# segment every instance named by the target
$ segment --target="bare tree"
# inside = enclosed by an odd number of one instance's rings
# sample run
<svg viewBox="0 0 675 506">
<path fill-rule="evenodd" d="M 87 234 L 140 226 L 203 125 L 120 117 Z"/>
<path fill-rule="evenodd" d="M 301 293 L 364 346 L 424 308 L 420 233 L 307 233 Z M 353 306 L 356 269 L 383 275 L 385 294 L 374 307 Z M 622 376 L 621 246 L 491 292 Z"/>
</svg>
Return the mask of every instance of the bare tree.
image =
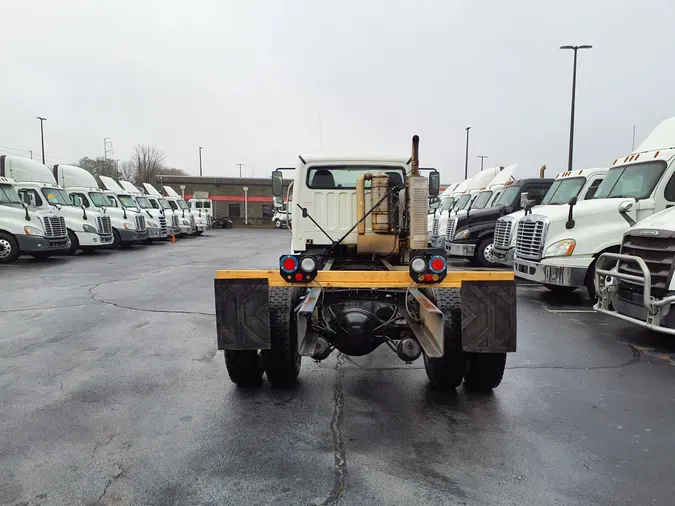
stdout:
<svg viewBox="0 0 675 506">
<path fill-rule="evenodd" d="M 135 181 L 137 184 L 154 181 L 155 177 L 162 172 L 165 155 L 163 151 L 154 146 L 138 144 L 134 146 L 131 160 L 131 164 L 135 172 Z"/>
<path fill-rule="evenodd" d="M 132 161 L 125 161 L 119 164 L 119 168 L 120 174 L 120 178 L 127 181 L 134 182 L 136 179 L 136 170 Z"/>
<path fill-rule="evenodd" d="M 99 158 L 92 159 L 87 157 L 84 157 L 74 164 L 85 169 L 95 176 L 105 176 L 117 178 L 117 165 L 115 160 Z"/>
</svg>

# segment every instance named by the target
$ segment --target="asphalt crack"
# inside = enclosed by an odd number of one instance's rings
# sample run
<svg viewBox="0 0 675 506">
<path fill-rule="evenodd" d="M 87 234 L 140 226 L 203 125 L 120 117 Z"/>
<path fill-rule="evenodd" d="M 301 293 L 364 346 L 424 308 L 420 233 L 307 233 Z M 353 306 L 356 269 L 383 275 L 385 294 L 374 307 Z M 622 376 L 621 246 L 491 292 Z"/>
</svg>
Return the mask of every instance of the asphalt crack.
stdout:
<svg viewBox="0 0 675 506">
<path fill-rule="evenodd" d="M 97 298 L 94 291 L 99 285 L 109 283 L 110 281 L 102 283 L 98 283 L 87 290 L 92 300 L 99 303 L 112 306 L 120 309 L 124 309 L 134 311 L 150 313 L 175 314 L 198 315 L 214 317 L 216 313 L 210 313 L 193 311 L 173 310 L 150 309 L 144 308 L 139 308 L 131 306 L 127 306 L 109 301 Z"/>
<path fill-rule="evenodd" d="M 337 375 L 334 391 L 335 406 L 330 425 L 334 443 L 334 483 L 331 492 L 320 506 L 330 506 L 337 505 L 344 495 L 347 472 L 346 455 L 344 445 L 344 437 L 342 429 L 344 414 L 344 395 L 343 386 L 344 370 L 342 367 L 344 360 L 344 354 L 338 353 L 337 362 L 335 367 Z"/>
<path fill-rule="evenodd" d="M 105 486 L 103 491 L 99 497 L 96 503 L 100 503 L 105 495 L 106 495 L 108 489 L 113 482 L 124 473 L 124 470 L 121 465 L 117 464 L 118 469 L 117 472 L 109 479 L 108 480 Z"/>
</svg>

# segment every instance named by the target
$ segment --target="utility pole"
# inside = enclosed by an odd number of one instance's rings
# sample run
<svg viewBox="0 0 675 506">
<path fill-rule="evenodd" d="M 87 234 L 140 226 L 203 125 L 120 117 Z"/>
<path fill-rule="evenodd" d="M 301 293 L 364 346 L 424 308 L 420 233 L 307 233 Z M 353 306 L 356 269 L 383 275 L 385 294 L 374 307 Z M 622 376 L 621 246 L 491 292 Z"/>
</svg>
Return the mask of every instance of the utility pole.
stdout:
<svg viewBox="0 0 675 506">
<path fill-rule="evenodd" d="M 107 154 L 110 153 L 114 153 L 114 152 L 112 148 L 112 142 L 110 138 L 106 137 L 104 137 L 104 163 L 107 159 Z"/>
<path fill-rule="evenodd" d="M 246 164 L 238 163 L 240 164 L 235 164 L 238 165 L 239 169 L 239 176 L 241 179 L 242 175 L 242 166 Z"/>
<path fill-rule="evenodd" d="M 569 45 L 565 46 L 561 46 L 560 49 L 570 50 L 574 50 L 573 71 L 571 107 L 570 133 L 569 144 L 568 171 L 573 171 L 573 151 L 574 133 L 575 111 L 576 82 L 577 62 L 577 53 L 579 49 L 591 49 L 592 45 L 586 45 L 572 46 Z"/>
<path fill-rule="evenodd" d="M 465 128 L 466 132 L 466 141 L 465 162 L 465 180 L 468 179 L 468 160 L 469 140 L 469 132 L 471 128 L 470 126 Z"/>
<path fill-rule="evenodd" d="M 40 120 L 41 143 L 42 153 L 42 163 L 44 166 L 45 162 L 45 158 L 44 139 L 43 122 L 47 119 L 43 117 L 35 117 Z"/>
<path fill-rule="evenodd" d="M 199 150 L 199 174 L 201 178 L 203 174 L 202 165 L 202 149 L 203 149 L 200 145 Z"/>
<path fill-rule="evenodd" d="M 634 151 L 635 147 L 635 141 L 636 129 L 636 125 L 633 125 L 633 130 L 632 143 L 632 147 L 631 152 Z"/>
<path fill-rule="evenodd" d="M 480 170 L 483 171 L 484 163 L 484 159 L 489 157 L 486 155 L 478 155 L 477 157 L 481 159 L 481 166 Z"/>
</svg>

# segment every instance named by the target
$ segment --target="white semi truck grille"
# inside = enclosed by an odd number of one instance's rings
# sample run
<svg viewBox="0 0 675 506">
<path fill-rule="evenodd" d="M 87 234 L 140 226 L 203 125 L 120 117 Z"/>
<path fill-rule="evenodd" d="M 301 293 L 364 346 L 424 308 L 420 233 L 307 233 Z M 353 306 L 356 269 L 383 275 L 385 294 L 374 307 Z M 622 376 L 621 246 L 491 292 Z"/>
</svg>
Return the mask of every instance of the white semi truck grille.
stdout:
<svg viewBox="0 0 675 506">
<path fill-rule="evenodd" d="M 621 253 L 640 257 L 646 264 L 650 272 L 652 295 L 656 297 L 663 297 L 667 294 L 675 251 L 675 238 L 663 233 L 656 236 L 641 236 L 639 231 L 634 231 L 624 236 Z M 619 272 L 636 276 L 642 277 L 643 273 L 634 262 L 619 261 L 618 268 Z M 626 290 L 637 293 L 643 294 L 643 285 L 624 280 L 619 280 L 619 291 Z"/>
<path fill-rule="evenodd" d="M 112 233 L 111 220 L 109 216 L 103 216 L 97 218 L 98 231 L 100 235 L 108 235 Z"/>
<path fill-rule="evenodd" d="M 538 220 L 531 220 L 521 219 L 518 225 L 516 241 L 516 254 L 520 259 L 541 260 L 541 251 L 544 239 L 544 233 L 545 225 L 544 221 Z"/>
<path fill-rule="evenodd" d="M 456 217 L 454 218 L 449 218 L 448 221 L 446 229 L 446 242 L 452 242 L 454 238 L 458 219 Z"/>
<path fill-rule="evenodd" d="M 137 229 L 137 230 L 143 232 L 146 228 L 146 224 L 144 216 L 137 215 L 135 218 Z"/>
<path fill-rule="evenodd" d="M 439 221 L 440 221 L 438 217 L 435 217 L 433 220 L 432 231 L 432 237 L 437 237 L 439 234 L 439 225 L 440 225 Z"/>
<path fill-rule="evenodd" d="M 67 236 L 67 230 L 65 220 L 63 217 L 44 217 L 43 220 L 45 232 L 47 238 L 59 238 Z"/>
<path fill-rule="evenodd" d="M 167 232 L 167 226 L 166 219 L 164 216 L 160 216 L 159 219 L 159 223 L 162 234 L 166 234 Z"/>
<path fill-rule="evenodd" d="M 494 235 L 494 247 L 501 249 L 509 249 L 511 240 L 512 222 L 509 220 L 500 217 L 495 226 Z"/>
<path fill-rule="evenodd" d="M 190 215 L 190 223 L 193 228 L 195 227 L 195 220 L 194 215 Z"/>
<path fill-rule="evenodd" d="M 172 227 L 177 228 L 175 227 L 179 227 L 179 218 L 177 215 L 173 215 L 172 218 Z"/>
</svg>

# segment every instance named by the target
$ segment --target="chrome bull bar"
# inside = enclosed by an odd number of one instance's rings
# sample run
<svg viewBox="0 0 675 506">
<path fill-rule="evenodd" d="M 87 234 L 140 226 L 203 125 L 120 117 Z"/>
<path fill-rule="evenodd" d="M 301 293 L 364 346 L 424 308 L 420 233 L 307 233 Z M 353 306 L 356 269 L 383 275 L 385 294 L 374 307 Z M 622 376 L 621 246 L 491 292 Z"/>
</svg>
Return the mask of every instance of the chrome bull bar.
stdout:
<svg viewBox="0 0 675 506">
<path fill-rule="evenodd" d="M 661 321 L 668 313 L 671 307 L 675 302 L 675 294 L 658 300 L 651 295 L 651 274 L 647 265 L 643 259 L 637 256 L 613 253 L 603 253 L 596 262 L 595 277 L 594 281 L 598 300 L 594 307 L 597 312 L 604 313 L 658 332 L 675 335 L 675 329 L 662 326 Z M 610 307 L 615 306 L 618 298 L 618 279 L 638 284 L 643 287 L 642 304 L 646 311 L 646 321 L 620 313 Z M 642 276 L 634 275 L 618 272 L 618 261 L 630 262 L 636 264 L 642 272 Z M 605 268 L 614 260 L 615 266 L 609 270 Z"/>
</svg>

